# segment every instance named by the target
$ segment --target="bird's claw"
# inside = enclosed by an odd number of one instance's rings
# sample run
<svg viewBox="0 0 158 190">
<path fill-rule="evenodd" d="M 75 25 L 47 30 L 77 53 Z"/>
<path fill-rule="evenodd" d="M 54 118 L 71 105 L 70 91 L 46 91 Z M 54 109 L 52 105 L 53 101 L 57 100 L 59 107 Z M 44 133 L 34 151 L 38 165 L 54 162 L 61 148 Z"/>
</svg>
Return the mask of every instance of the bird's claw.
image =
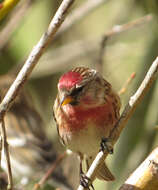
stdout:
<svg viewBox="0 0 158 190">
<path fill-rule="evenodd" d="M 100 143 L 101 149 L 103 152 L 106 151 L 110 154 L 113 154 L 113 148 L 111 142 L 112 141 L 108 138 L 102 138 L 101 145 Z"/>
<path fill-rule="evenodd" d="M 95 190 L 92 184 L 91 179 L 87 177 L 84 173 L 81 173 L 80 176 L 80 184 L 86 189 L 90 190 L 90 188 L 91 186 L 93 190 Z"/>
</svg>

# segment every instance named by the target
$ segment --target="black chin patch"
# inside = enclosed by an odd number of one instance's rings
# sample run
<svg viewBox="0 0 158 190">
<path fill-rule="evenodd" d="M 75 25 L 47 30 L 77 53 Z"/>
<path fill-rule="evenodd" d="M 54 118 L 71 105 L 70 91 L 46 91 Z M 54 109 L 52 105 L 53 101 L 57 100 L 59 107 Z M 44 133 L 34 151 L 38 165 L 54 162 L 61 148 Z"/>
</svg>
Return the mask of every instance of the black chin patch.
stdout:
<svg viewBox="0 0 158 190">
<path fill-rule="evenodd" d="M 78 105 L 79 102 L 77 101 L 73 101 L 69 103 L 70 105 L 74 106 Z"/>
</svg>

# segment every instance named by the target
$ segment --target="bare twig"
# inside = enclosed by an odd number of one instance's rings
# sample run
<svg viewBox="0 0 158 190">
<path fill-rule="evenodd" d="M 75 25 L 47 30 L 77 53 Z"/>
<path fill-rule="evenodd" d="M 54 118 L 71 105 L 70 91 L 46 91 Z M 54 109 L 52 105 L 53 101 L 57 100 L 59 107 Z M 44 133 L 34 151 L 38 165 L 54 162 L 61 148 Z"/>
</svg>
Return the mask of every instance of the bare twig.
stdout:
<svg viewBox="0 0 158 190">
<path fill-rule="evenodd" d="M 93 10 L 94 10 L 103 4 L 106 3 L 107 0 L 88 0 L 79 7 L 72 12 L 71 15 L 69 15 L 67 19 L 59 30 L 58 34 L 55 36 L 58 37 L 64 32 L 70 28 L 75 24 L 86 16 Z"/>
<path fill-rule="evenodd" d="M 103 59 L 105 52 L 106 44 L 108 40 L 108 36 L 105 35 L 101 41 L 100 47 L 98 60 L 96 64 L 96 68 L 101 74 L 103 71 L 103 66 L 104 60 Z"/>
<path fill-rule="evenodd" d="M 37 190 L 45 184 L 45 183 L 54 171 L 56 168 L 58 164 L 59 166 L 59 164 L 66 156 L 66 152 L 62 153 L 64 154 L 59 155 L 55 161 L 47 172 L 37 184 L 35 184 L 33 190 Z"/>
<path fill-rule="evenodd" d="M 8 188 L 6 189 L 10 190 L 13 190 L 13 183 L 12 174 L 10 160 L 9 152 L 9 148 L 7 140 L 7 136 L 5 126 L 3 117 L 1 117 L 0 120 L 0 126 L 2 137 L 2 145 L 3 149 L 5 152 L 7 164 L 8 176 Z"/>
<path fill-rule="evenodd" d="M 152 20 L 152 15 L 147 15 L 136 20 L 116 27 L 116 26 L 111 29 L 100 37 L 96 39 L 91 39 L 80 41 L 76 41 L 70 44 L 69 44 L 57 49 L 53 52 L 49 51 L 45 57 L 44 55 L 44 57 L 39 65 L 33 73 L 32 76 L 34 78 L 42 76 L 47 76 L 58 71 L 59 71 L 66 66 L 72 64 L 73 60 L 77 60 L 79 58 L 89 55 L 90 53 L 98 51 L 98 47 L 101 50 L 99 46 L 103 39 L 103 37 L 108 38 L 108 39 L 113 37 L 113 35 L 115 36 L 127 31 L 128 30 L 134 29 L 135 27 L 139 27 L 143 25 L 144 24 L 146 24 Z M 101 70 L 100 67 L 100 63 L 98 63 L 97 69 Z M 52 59 L 54 60 L 54 64 L 52 66 Z M 44 63 L 46 59 L 46 64 L 42 64 Z M 63 55 L 62 57 L 59 55 Z"/>
<path fill-rule="evenodd" d="M 135 78 L 136 74 L 134 71 L 129 78 L 128 78 L 126 82 L 125 80 L 125 83 L 119 91 L 118 94 L 121 95 L 125 93 L 127 89 L 127 88 L 134 78 Z"/>
<path fill-rule="evenodd" d="M 105 51 L 106 45 L 108 40 L 118 34 L 122 34 L 121 33 L 129 30 L 140 26 L 147 22 L 151 21 L 152 17 L 152 15 L 148 14 L 150 15 L 147 15 L 136 20 L 122 25 L 118 25 L 114 26 L 111 30 L 107 32 L 103 35 L 100 43 L 100 47 L 98 61 L 96 66 L 97 70 L 101 72 L 103 69 L 103 67 L 104 59 L 103 59 Z"/>
<path fill-rule="evenodd" d="M 61 5 L 57 11 L 48 28 L 48 29 L 43 35 L 38 43 L 33 49 L 30 54 L 24 65 L 20 71 L 14 82 L 9 89 L 6 95 L 2 101 L 0 105 L 0 114 L 4 114 L 7 110 L 17 95 L 20 89 L 23 85 L 32 71 L 35 66 L 42 55 L 44 51 L 54 37 L 58 29 L 64 20 L 67 12 L 70 7 L 74 1 L 75 0 L 63 0 L 62 4 Z"/>
<path fill-rule="evenodd" d="M 111 145 L 114 145 L 118 139 L 128 120 L 136 108 L 137 104 L 143 99 L 143 97 L 147 91 L 150 87 L 152 83 L 155 79 L 158 73 L 158 56 L 151 66 L 146 75 L 143 81 L 140 86 L 137 90 L 135 94 L 131 97 L 128 103 L 125 107 L 123 113 L 122 113 L 120 118 L 115 126 L 111 131 L 109 137 L 109 138 L 111 141 Z M 96 157 L 96 158 L 89 169 L 86 175 L 89 179 L 90 178 L 92 182 L 95 178 L 96 172 L 98 168 L 99 165 L 104 161 L 108 154 L 107 150 L 106 152 L 100 151 Z M 78 190 L 83 190 L 84 188 L 80 185 L 78 188 Z"/>
<path fill-rule="evenodd" d="M 140 26 L 152 20 L 153 16 L 150 14 L 148 15 L 147 15 L 135 20 L 136 21 L 132 21 L 128 23 L 121 25 L 117 25 L 115 26 L 110 30 L 103 35 L 102 40 L 105 40 L 107 38 L 109 39 L 110 37 L 114 37 L 113 36 L 129 30 Z"/>
<path fill-rule="evenodd" d="M 24 17 L 27 12 L 28 12 L 30 5 L 33 1 L 31 0 L 27 0 L 27 1 L 20 3 L 19 2 L 19 6 L 17 6 L 13 12 L 14 13 L 11 13 L 10 17 L 3 29 L 0 32 L 0 50 L 4 48 L 7 44 L 11 36 L 19 24 L 20 22 Z"/>
<path fill-rule="evenodd" d="M 56 13 L 49 26 L 48 29 L 41 38 L 37 45 L 35 46 L 29 56 L 14 82 L 9 89 L 7 93 L 2 101 L 0 105 L 0 126 L 2 131 L 4 148 L 7 160 L 8 171 L 9 189 L 12 190 L 12 179 L 10 163 L 9 151 L 8 150 L 7 137 L 5 131 L 4 121 L 4 117 L 6 112 L 9 108 L 22 87 L 31 73 L 37 62 L 48 45 L 53 38 L 57 31 L 60 26 L 64 20 L 67 12 L 74 1 L 75 0 L 63 0 L 63 1 Z"/>
<path fill-rule="evenodd" d="M 152 152 L 145 160 L 130 176 L 126 181 L 120 188 L 119 190 L 133 190 L 137 189 L 148 190 L 157 190 L 158 188 L 158 147 L 152 151 Z"/>
</svg>

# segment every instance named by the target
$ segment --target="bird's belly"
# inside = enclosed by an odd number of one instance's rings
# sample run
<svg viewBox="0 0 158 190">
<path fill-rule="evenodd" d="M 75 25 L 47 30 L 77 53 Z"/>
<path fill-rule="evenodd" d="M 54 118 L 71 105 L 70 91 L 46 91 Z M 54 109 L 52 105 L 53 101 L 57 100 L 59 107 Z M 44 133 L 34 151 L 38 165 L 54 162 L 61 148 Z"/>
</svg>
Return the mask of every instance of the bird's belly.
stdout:
<svg viewBox="0 0 158 190">
<path fill-rule="evenodd" d="M 100 144 L 102 137 L 105 137 L 104 132 L 100 129 L 99 129 L 94 125 L 90 123 L 85 127 L 83 128 L 78 131 L 71 131 L 64 133 L 65 135 L 61 138 L 65 139 L 65 143 L 68 149 L 73 150 L 71 151 L 75 152 L 87 155 L 87 156 L 91 156 L 96 155 L 97 152 L 99 152 L 100 146 Z"/>
</svg>

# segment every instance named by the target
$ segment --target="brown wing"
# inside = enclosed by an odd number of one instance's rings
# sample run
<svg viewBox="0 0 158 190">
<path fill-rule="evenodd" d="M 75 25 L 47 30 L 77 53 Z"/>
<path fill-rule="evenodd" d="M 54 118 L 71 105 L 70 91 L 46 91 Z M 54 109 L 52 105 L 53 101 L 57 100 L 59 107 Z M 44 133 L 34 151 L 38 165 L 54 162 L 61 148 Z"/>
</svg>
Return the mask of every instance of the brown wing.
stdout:
<svg viewBox="0 0 158 190">
<path fill-rule="evenodd" d="M 59 127 L 55 116 L 54 109 L 53 112 L 53 117 L 56 124 L 58 135 L 60 138 L 59 131 Z"/>
<path fill-rule="evenodd" d="M 59 131 L 59 124 L 57 120 L 57 114 L 60 112 L 58 112 L 60 108 L 59 109 L 60 102 L 59 101 L 59 97 L 58 94 L 54 103 L 53 110 L 53 117 L 55 121 L 56 125 L 59 138 L 60 142 L 65 146 L 64 140 L 61 138 Z"/>
<path fill-rule="evenodd" d="M 114 108 L 115 114 L 116 119 L 119 119 L 120 113 L 119 113 L 120 111 L 121 103 L 119 95 L 113 90 L 111 84 L 107 81 L 104 79 L 103 80 L 104 85 L 105 89 L 104 87 L 105 91 L 105 100 L 106 98 L 106 97 L 110 97 Z"/>
</svg>

